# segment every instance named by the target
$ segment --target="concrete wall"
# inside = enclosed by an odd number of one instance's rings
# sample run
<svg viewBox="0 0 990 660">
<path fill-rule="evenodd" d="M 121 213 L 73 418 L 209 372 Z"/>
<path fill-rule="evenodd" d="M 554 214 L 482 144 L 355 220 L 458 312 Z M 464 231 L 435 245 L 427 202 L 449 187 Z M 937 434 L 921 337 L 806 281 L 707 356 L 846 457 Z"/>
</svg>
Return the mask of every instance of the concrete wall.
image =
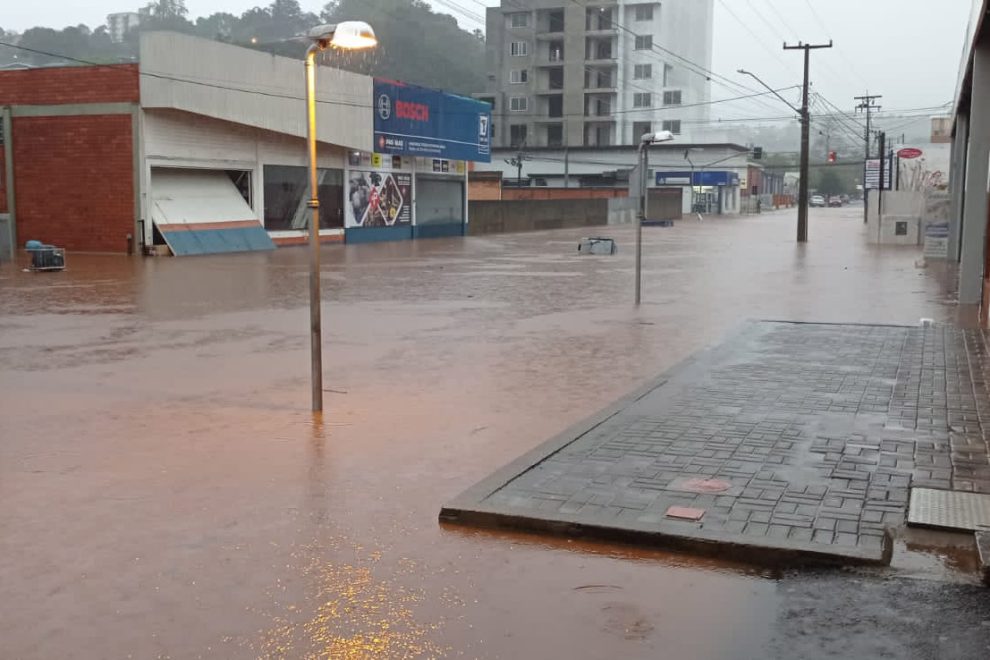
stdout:
<svg viewBox="0 0 990 660">
<path fill-rule="evenodd" d="M 502 200 L 549 200 L 554 199 L 558 200 L 571 199 L 598 199 L 625 198 L 629 196 L 628 188 L 567 188 L 547 187 L 509 188 L 502 189 Z"/>
<path fill-rule="evenodd" d="M 304 62 L 230 45 L 171 32 L 142 33 L 140 45 L 141 101 L 143 108 L 170 108 L 304 138 L 306 129 Z M 317 70 L 317 137 L 321 142 L 372 152 L 373 115 L 372 110 L 373 79 L 324 65 Z"/>
<path fill-rule="evenodd" d="M 988 213 L 988 166 L 990 162 L 990 33 L 978 40 L 973 57 L 972 86 L 969 116 L 970 120 L 965 183 L 965 202 L 962 227 L 959 290 L 959 302 L 964 305 L 981 303 L 983 296 L 984 263 Z"/>
<path fill-rule="evenodd" d="M 606 225 L 609 219 L 609 199 L 578 200 L 470 201 L 469 206 L 470 222 L 468 226 L 468 235 L 479 235 L 495 233 L 533 231 L 571 227 Z"/>
<path fill-rule="evenodd" d="M 631 197 L 619 197 L 608 199 L 608 225 L 625 224 L 630 224 L 636 222 L 638 211 L 639 199 Z"/>
</svg>

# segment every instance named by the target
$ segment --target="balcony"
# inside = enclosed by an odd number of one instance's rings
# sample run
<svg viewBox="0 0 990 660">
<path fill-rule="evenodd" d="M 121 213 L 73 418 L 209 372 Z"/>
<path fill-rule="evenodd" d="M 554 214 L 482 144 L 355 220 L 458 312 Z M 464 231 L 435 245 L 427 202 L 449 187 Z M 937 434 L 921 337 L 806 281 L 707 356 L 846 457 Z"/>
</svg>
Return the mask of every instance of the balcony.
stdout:
<svg viewBox="0 0 990 660">
<path fill-rule="evenodd" d="M 609 75 L 607 76 L 601 75 L 595 76 L 586 76 L 584 88 L 588 93 L 594 93 L 613 94 L 617 92 L 617 88 L 616 77 Z"/>
</svg>

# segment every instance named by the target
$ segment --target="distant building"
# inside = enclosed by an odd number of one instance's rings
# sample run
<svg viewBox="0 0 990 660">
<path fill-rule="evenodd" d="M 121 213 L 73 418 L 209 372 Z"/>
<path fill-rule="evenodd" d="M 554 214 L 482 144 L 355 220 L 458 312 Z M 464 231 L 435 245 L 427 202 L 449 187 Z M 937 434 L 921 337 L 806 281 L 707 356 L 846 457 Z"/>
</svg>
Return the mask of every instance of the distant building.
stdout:
<svg viewBox="0 0 990 660">
<path fill-rule="evenodd" d="M 713 0 L 668 0 L 662 3 L 637 0 L 612 0 L 586 6 L 562 0 L 503 0 L 501 6 L 487 9 L 487 90 L 476 96 L 493 104 L 494 146 L 501 147 L 524 145 L 536 147 L 631 145 L 644 133 L 668 129 L 683 140 L 690 141 L 695 130 L 708 120 L 711 82 L 699 71 L 712 69 Z"/>
<path fill-rule="evenodd" d="M 120 12 L 107 15 L 107 21 L 108 31 L 112 41 L 118 43 L 123 41 L 127 32 L 139 25 L 141 18 L 139 14 L 134 12 Z"/>
</svg>

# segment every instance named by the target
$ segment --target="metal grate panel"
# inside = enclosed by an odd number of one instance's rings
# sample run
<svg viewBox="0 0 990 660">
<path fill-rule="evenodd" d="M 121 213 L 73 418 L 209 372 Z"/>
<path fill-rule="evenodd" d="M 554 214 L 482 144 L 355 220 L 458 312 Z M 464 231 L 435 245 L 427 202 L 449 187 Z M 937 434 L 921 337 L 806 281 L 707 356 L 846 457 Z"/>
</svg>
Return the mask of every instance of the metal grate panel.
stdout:
<svg viewBox="0 0 990 660">
<path fill-rule="evenodd" d="M 967 530 L 990 529 L 990 495 L 977 493 L 917 488 L 912 488 L 907 521 L 909 525 L 956 530 Z"/>
</svg>

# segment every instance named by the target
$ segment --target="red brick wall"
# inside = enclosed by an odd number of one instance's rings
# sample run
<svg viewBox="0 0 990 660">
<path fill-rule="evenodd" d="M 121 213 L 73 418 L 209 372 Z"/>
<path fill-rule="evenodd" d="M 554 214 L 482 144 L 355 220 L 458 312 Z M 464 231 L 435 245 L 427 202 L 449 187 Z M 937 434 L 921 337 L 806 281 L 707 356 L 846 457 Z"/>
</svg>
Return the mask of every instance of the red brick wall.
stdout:
<svg viewBox="0 0 990 660">
<path fill-rule="evenodd" d="M 18 243 L 34 239 L 79 251 L 124 252 L 128 249 L 126 235 L 134 233 L 134 203 L 131 116 L 127 114 L 53 117 L 14 117 L 13 122 L 14 171 L 17 211 Z"/>
<path fill-rule="evenodd" d="M 81 103 L 134 102 L 139 100 L 139 76 L 137 63 L 96 67 L 86 66 L 57 67 L 6 71 L 0 71 L 0 105 L 43 105 Z"/>
</svg>

